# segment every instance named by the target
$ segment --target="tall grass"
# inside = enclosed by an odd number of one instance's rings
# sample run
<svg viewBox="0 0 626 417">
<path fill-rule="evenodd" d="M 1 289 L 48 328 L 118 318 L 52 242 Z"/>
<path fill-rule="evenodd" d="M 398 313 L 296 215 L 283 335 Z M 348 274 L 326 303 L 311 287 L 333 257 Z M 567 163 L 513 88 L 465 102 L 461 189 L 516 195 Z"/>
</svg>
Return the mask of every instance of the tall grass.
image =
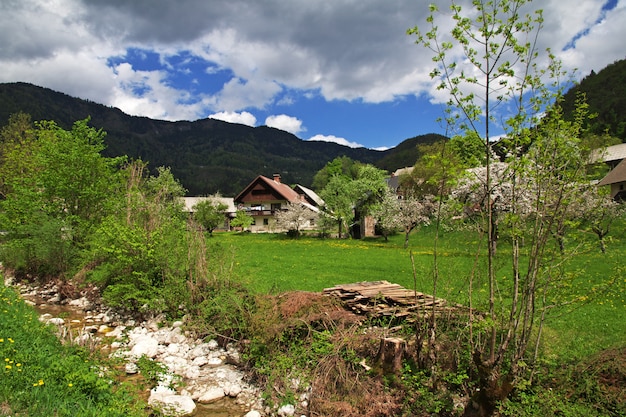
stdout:
<svg viewBox="0 0 626 417">
<path fill-rule="evenodd" d="M 62 345 L 50 329 L 39 322 L 36 312 L 22 301 L 14 290 L 0 283 L 0 367 L 0 415 L 60 416 L 144 416 L 144 404 L 125 386 L 112 381 L 110 372 L 90 359 L 88 353 L 79 349 Z"/>
<path fill-rule="evenodd" d="M 388 242 L 381 239 L 347 240 L 320 239 L 314 237 L 288 238 L 284 235 L 266 234 L 216 234 L 209 243 L 234 247 L 236 255 L 235 273 L 254 291 L 260 293 L 276 293 L 292 290 L 319 291 L 338 284 L 365 281 L 385 280 L 413 289 L 414 283 L 410 254 L 414 256 L 415 262 L 417 291 L 432 293 L 433 283 L 433 250 L 434 228 L 425 228 L 411 235 L 409 248 L 403 249 L 403 235 L 391 236 Z M 566 307 L 552 309 L 547 317 L 543 350 L 548 358 L 577 359 L 606 348 L 623 344 L 626 339 L 626 297 L 623 292 L 626 287 L 622 265 L 626 246 L 625 232 L 618 232 L 612 239 L 605 254 L 600 253 L 593 235 L 583 236 L 584 248 L 563 267 L 570 280 L 554 293 L 570 301 Z M 486 258 L 476 249 L 485 246 L 479 244 L 474 233 L 455 231 L 442 233 L 438 241 L 439 277 L 437 296 L 467 305 L 469 280 L 476 261 L 479 271 Z M 497 273 L 502 284 L 498 294 L 506 301 L 506 287 L 510 252 L 502 241 L 496 262 Z M 487 292 L 479 274 L 473 277 L 477 286 L 473 303 L 479 308 L 486 299 Z"/>
</svg>

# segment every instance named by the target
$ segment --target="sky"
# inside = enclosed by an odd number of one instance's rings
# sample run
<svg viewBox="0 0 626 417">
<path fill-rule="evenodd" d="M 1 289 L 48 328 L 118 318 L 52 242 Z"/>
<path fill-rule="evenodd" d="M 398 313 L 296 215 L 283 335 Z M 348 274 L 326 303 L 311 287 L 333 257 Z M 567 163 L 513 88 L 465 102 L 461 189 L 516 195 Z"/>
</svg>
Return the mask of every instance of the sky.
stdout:
<svg viewBox="0 0 626 417">
<path fill-rule="evenodd" d="M 429 75 L 434 67 L 431 51 L 415 43 L 415 37 L 406 34 L 409 27 L 427 28 L 428 1 L 418 0 L 0 0 L 0 82 L 26 82 L 117 108 L 128 114 L 173 121 L 212 118 L 254 126 L 266 125 L 293 133 L 302 140 L 326 140 L 353 147 L 388 149 L 411 137 L 431 133 L 449 134 L 440 121 L 447 99 Z M 543 53 L 548 46 L 575 81 L 626 56 L 626 0 L 536 0 L 524 10 L 543 9 L 544 24 L 537 41 L 537 50 Z M 449 0 L 430 0 L 441 8 L 436 22 L 444 35 L 450 28 Z M 471 0 L 456 0 L 471 13 Z"/>
</svg>

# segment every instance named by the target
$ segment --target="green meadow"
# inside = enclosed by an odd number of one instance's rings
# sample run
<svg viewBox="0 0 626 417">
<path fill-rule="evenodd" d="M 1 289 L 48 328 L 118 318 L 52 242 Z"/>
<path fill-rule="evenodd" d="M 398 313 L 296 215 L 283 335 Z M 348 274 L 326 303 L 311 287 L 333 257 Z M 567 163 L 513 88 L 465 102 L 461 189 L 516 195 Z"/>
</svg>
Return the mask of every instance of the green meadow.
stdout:
<svg viewBox="0 0 626 417">
<path fill-rule="evenodd" d="M 384 280 L 433 295 L 435 227 L 428 227 L 411 234 L 409 248 L 403 248 L 404 235 L 390 236 L 388 243 L 381 238 L 357 240 L 346 239 L 338 240 L 305 236 L 295 239 L 278 234 L 219 233 L 209 240 L 211 245 L 232 249 L 234 253 L 234 273 L 254 291 L 260 293 L 277 293 L 294 290 L 313 291 L 318 292 L 333 285 L 366 281 Z M 566 304 L 549 310 L 544 331 L 544 352 L 546 357 L 564 360 L 576 360 L 603 349 L 622 345 L 626 340 L 626 276 L 623 265 L 626 248 L 626 234 L 620 224 L 612 235 L 606 253 L 600 253 L 594 234 L 583 235 L 582 246 L 577 239 L 576 255 L 560 267 L 567 278 L 551 293 L 555 303 Z M 437 240 L 437 264 L 438 276 L 436 296 L 450 301 L 469 305 L 467 289 L 471 278 L 474 284 L 473 306 L 486 308 L 486 280 L 479 271 L 486 271 L 486 257 L 482 251 L 485 245 L 477 241 L 475 232 L 443 231 Z M 500 285 L 498 293 L 505 308 L 511 251 L 504 239 L 498 246 L 496 265 Z"/>
</svg>

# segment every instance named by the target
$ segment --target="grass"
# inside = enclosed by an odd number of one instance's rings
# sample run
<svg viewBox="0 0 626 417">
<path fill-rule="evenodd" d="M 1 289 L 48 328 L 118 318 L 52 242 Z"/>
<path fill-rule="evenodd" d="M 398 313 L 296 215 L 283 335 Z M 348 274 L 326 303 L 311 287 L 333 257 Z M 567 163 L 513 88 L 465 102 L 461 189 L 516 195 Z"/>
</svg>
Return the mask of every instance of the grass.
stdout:
<svg viewBox="0 0 626 417">
<path fill-rule="evenodd" d="M 321 239 L 313 237 L 289 238 L 283 235 L 221 233 L 209 240 L 211 244 L 235 247 L 235 272 L 257 293 L 276 293 L 293 290 L 318 291 L 338 284 L 365 281 L 385 280 L 413 289 L 414 283 L 410 254 L 414 255 L 416 274 L 415 283 L 418 291 L 433 294 L 433 254 L 434 228 L 425 228 L 411 235 L 409 249 L 403 249 L 403 235 L 392 236 L 387 243 L 382 239 L 346 240 Z M 547 357 L 576 360 L 603 349 L 623 345 L 626 340 L 626 305 L 624 291 L 626 284 L 622 271 L 623 255 L 626 251 L 626 236 L 621 232 L 614 236 L 606 254 L 599 253 L 594 235 L 583 236 L 586 250 L 582 251 L 567 264 L 566 270 L 569 280 L 555 293 L 562 297 L 577 298 L 576 302 L 567 307 L 552 310 L 546 324 L 544 350 Z M 438 244 L 438 260 L 439 278 L 437 296 L 464 304 L 468 303 L 467 289 L 474 262 L 478 259 L 478 270 L 485 270 L 485 256 L 476 257 L 478 242 L 474 234 L 467 232 L 446 232 L 441 234 Z M 508 282 L 510 252 L 504 241 L 498 250 L 496 264 L 502 298 L 506 308 L 506 286 Z M 476 300 L 486 301 L 487 291 L 484 285 L 476 290 Z M 485 278 L 477 275 L 474 282 L 485 284 Z M 610 285 L 603 285 L 612 277 L 617 279 Z M 625 230 L 615 226 L 613 230 Z"/>
<path fill-rule="evenodd" d="M 88 352 L 61 344 L 51 330 L 38 321 L 38 317 L 35 311 L 21 300 L 14 290 L 0 283 L 0 360 L 2 364 L 0 380 L 0 415 L 65 416 L 145 416 L 143 403 L 124 385 L 115 383 L 107 371 L 90 359 Z"/>
</svg>

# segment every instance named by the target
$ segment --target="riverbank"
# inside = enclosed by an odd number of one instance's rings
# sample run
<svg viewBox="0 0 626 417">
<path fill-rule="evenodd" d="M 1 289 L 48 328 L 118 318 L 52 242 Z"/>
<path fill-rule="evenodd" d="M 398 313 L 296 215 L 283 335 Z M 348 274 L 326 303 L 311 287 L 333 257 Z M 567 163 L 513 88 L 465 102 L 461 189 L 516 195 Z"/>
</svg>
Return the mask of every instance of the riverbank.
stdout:
<svg viewBox="0 0 626 417">
<path fill-rule="evenodd" d="M 17 284 L 8 279 L 6 284 L 13 286 L 27 303 L 34 307 L 39 314 L 39 320 L 54 326 L 58 336 L 63 342 L 99 350 L 111 358 L 121 362 L 124 370 L 122 378 L 130 378 L 141 371 L 139 363 L 155 363 L 154 369 L 163 371 L 153 378 L 153 384 L 146 393 L 147 404 L 167 415 L 224 416 L 246 416 L 250 417 L 266 415 L 271 411 L 263 405 L 260 390 L 248 382 L 245 372 L 240 367 L 239 353 L 234 345 L 219 346 L 215 340 L 204 341 L 195 338 L 184 330 L 184 321 L 167 324 L 162 317 L 155 317 L 141 322 L 119 315 L 103 306 L 94 296 L 94 292 L 88 289 L 70 291 L 57 283 L 52 283 L 42 286 Z"/>
</svg>

